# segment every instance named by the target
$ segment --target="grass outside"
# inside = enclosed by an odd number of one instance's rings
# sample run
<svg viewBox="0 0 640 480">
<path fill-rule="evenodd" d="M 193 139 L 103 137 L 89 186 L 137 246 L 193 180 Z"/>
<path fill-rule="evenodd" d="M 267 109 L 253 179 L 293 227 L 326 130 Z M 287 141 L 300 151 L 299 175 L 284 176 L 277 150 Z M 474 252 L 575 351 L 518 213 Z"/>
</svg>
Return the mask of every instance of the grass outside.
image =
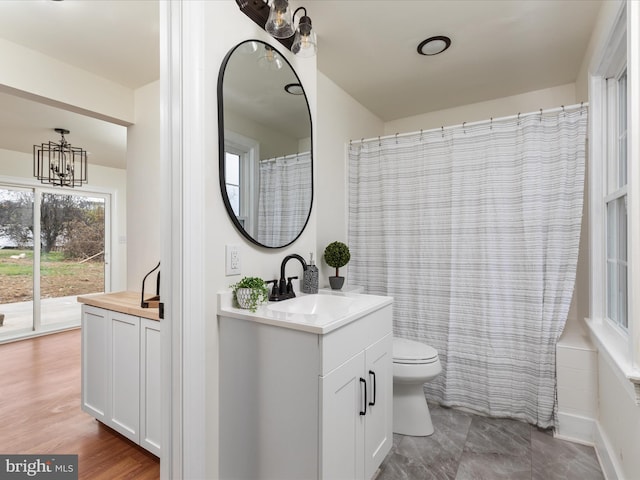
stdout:
<svg viewBox="0 0 640 480">
<path fill-rule="evenodd" d="M 82 263 L 76 260 L 65 260 L 61 252 L 53 252 L 46 254 L 42 253 L 40 274 L 41 298 L 51 298 L 100 292 L 104 291 L 104 265 L 102 261 L 89 261 Z M 33 300 L 33 251 L 27 250 L 2 249 L 0 253 L 0 304 L 27 301 Z"/>
</svg>

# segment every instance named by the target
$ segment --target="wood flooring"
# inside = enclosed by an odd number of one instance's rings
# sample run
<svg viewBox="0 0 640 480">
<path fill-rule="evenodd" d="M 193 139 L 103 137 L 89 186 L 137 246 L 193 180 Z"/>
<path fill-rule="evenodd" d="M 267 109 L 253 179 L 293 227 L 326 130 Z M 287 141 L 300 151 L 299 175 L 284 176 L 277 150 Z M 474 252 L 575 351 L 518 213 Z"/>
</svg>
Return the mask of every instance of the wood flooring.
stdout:
<svg viewBox="0 0 640 480">
<path fill-rule="evenodd" d="M 159 459 L 102 424 L 81 410 L 81 331 L 78 329 L 6 344 L 0 345 L 0 454 L 78 454 L 79 479 L 96 480 L 133 479 L 137 480 L 158 479 L 160 475 Z"/>
</svg>

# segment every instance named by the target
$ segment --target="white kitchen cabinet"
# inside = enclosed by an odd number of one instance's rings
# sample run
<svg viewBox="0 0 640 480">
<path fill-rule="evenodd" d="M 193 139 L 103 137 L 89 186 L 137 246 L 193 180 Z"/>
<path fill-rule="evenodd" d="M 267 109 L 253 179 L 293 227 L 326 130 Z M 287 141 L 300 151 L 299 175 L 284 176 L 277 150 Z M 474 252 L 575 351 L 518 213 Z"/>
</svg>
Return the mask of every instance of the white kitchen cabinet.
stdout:
<svg viewBox="0 0 640 480">
<path fill-rule="evenodd" d="M 108 326 L 107 311 L 91 307 L 84 307 L 82 311 L 81 328 L 82 371 L 81 384 L 81 404 L 83 410 L 102 422 L 106 422 L 107 412 L 107 362 L 107 336 Z"/>
<path fill-rule="evenodd" d="M 107 388 L 108 396 L 109 414 L 107 424 L 120 433 L 134 442 L 139 444 L 140 390 L 140 318 L 118 312 L 108 311 L 108 326 L 107 343 L 108 347 L 107 360 L 108 384 Z"/>
<path fill-rule="evenodd" d="M 390 301 L 379 308 L 333 330 L 319 333 L 263 323 L 225 315 L 225 311 L 219 311 L 220 367 L 220 477 L 249 479 L 370 479 L 392 446 L 392 307 Z"/>
<path fill-rule="evenodd" d="M 140 405 L 145 407 L 140 409 L 140 445 L 160 457 L 161 421 L 161 378 L 160 357 L 161 339 L 160 322 L 152 320 L 141 318 L 140 343 L 141 374 L 140 389 Z"/>
<path fill-rule="evenodd" d="M 160 322 L 94 306 L 82 305 L 82 409 L 117 432 L 155 454 L 160 456 L 160 437 L 161 425 L 160 402 Z"/>
</svg>

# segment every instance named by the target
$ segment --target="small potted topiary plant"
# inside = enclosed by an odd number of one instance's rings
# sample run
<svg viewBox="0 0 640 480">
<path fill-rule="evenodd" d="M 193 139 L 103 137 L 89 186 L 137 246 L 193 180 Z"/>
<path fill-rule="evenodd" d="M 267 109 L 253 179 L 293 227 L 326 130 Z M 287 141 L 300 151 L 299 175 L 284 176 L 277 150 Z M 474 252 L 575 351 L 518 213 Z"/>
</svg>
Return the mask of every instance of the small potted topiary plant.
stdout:
<svg viewBox="0 0 640 480">
<path fill-rule="evenodd" d="M 233 292 L 234 299 L 239 307 L 245 309 L 255 312 L 258 306 L 268 300 L 268 289 L 263 279 L 256 277 L 244 277 L 237 283 L 230 286 Z"/>
<path fill-rule="evenodd" d="M 336 276 L 329 276 L 329 280 L 331 288 L 337 290 L 341 289 L 344 283 L 344 277 L 339 276 L 339 269 L 347 264 L 350 259 L 350 252 L 348 246 L 341 242 L 336 241 L 331 243 L 325 248 L 324 255 L 325 262 L 331 267 L 336 268 Z"/>
</svg>

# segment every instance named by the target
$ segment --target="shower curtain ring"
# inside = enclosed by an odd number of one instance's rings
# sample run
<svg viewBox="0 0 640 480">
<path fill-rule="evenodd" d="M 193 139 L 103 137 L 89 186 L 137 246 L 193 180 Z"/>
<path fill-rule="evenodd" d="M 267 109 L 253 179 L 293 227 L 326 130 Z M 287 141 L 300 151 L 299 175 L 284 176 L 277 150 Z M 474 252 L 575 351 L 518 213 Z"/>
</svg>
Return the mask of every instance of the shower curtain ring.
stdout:
<svg viewBox="0 0 640 480">
<path fill-rule="evenodd" d="M 378 137 L 378 145 L 380 148 L 381 144 L 381 139 L 379 135 Z"/>
<path fill-rule="evenodd" d="M 398 140 L 398 133 L 396 133 L 395 136 L 395 142 L 397 146 Z"/>
<path fill-rule="evenodd" d="M 441 133 L 443 139 L 444 137 L 444 128 L 445 127 L 441 126 Z"/>
<path fill-rule="evenodd" d="M 540 123 L 542 120 L 543 110 L 544 109 L 540 108 L 540 117 L 539 119 Z"/>
<path fill-rule="evenodd" d="M 492 130 L 492 127 L 493 117 L 490 117 L 490 130 Z"/>
<path fill-rule="evenodd" d="M 466 122 L 463 122 L 462 126 L 463 128 L 463 134 L 466 134 L 466 132 L 465 128 Z"/>
</svg>

